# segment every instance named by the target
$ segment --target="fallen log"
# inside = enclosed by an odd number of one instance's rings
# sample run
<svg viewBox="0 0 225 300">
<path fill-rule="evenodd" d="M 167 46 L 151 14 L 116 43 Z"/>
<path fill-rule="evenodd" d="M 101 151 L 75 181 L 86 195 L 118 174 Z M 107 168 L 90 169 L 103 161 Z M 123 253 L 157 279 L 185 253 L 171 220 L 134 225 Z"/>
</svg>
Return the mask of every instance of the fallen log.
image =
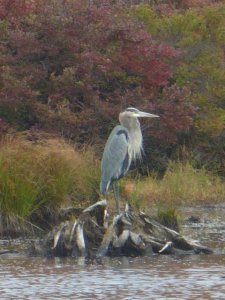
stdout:
<svg viewBox="0 0 225 300">
<path fill-rule="evenodd" d="M 109 221 L 109 215 L 107 211 L 107 200 L 102 200 L 87 208 L 77 217 L 72 221 L 64 221 L 50 231 L 43 239 L 36 242 L 33 247 L 32 253 L 38 255 L 68 257 L 76 257 L 99 258 L 106 256 L 119 256 L 123 255 L 130 256 L 173 254 L 198 254 L 200 253 L 209 254 L 213 252 L 211 249 L 184 237 L 180 233 L 161 224 L 148 215 L 143 212 L 135 213 L 128 204 L 123 212 L 113 217 L 111 223 Z"/>
</svg>

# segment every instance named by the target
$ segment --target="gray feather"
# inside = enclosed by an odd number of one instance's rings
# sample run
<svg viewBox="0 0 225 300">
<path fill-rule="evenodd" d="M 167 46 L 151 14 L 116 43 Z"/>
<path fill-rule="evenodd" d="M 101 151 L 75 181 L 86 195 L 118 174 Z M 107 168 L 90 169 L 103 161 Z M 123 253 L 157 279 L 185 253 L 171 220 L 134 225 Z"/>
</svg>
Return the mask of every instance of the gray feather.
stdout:
<svg viewBox="0 0 225 300">
<path fill-rule="evenodd" d="M 100 189 L 102 194 L 106 194 L 110 187 L 112 180 L 117 180 L 126 174 L 129 168 L 131 162 L 128 156 L 128 140 L 129 136 L 128 134 L 128 130 L 122 126 L 119 125 L 114 128 L 109 137 L 105 147 L 101 164 L 102 173 Z"/>
</svg>

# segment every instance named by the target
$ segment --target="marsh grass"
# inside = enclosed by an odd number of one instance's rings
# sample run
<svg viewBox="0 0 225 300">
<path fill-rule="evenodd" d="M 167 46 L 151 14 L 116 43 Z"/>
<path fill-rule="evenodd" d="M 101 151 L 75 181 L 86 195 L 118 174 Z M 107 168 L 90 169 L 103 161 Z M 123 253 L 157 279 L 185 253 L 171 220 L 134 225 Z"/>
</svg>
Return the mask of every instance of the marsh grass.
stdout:
<svg viewBox="0 0 225 300">
<path fill-rule="evenodd" d="M 177 231 L 179 231 L 179 214 L 177 208 L 173 204 L 168 205 L 165 203 L 160 202 L 158 203 L 157 204 L 157 208 L 156 215 L 157 221 L 158 221 L 165 226 L 173 229 Z"/>
<path fill-rule="evenodd" d="M 195 169 L 190 162 L 170 162 L 167 171 L 162 179 L 157 179 L 157 176 L 151 175 L 143 180 L 138 181 L 135 188 L 135 196 L 133 201 L 141 203 L 141 206 L 157 203 L 166 203 L 168 207 L 174 207 L 174 206 L 199 204 L 201 203 L 208 204 L 221 202 L 225 200 L 225 184 L 222 179 L 208 172 L 204 169 Z"/>
<path fill-rule="evenodd" d="M 129 197 L 130 203 L 137 208 L 151 210 L 151 214 L 157 218 L 157 220 L 166 226 L 178 230 L 179 218 L 179 206 L 202 204 L 214 204 L 225 201 L 225 183 L 219 177 L 209 173 L 204 169 L 195 169 L 189 161 L 184 162 L 170 162 L 167 170 L 162 179 L 158 179 L 154 174 L 149 176 L 144 179 L 136 179 L 133 183 L 133 190 Z M 130 186 L 131 179 L 127 179 Z M 123 186 L 127 186 L 125 182 Z"/>
<path fill-rule="evenodd" d="M 27 227 L 35 214 L 40 219 L 46 217 L 46 212 L 54 214 L 60 207 L 69 205 L 84 206 L 88 203 L 95 202 L 98 198 L 98 191 L 100 171 L 99 170 L 99 163 L 95 158 L 92 150 L 88 147 L 78 151 L 72 146 L 68 144 L 62 139 L 50 138 L 35 144 L 22 139 L 17 138 L 2 145 L 0 149 L 0 209 L 1 215 L 0 232 L 6 232 L 18 228 Z"/>
<path fill-rule="evenodd" d="M 0 144 L 0 234 L 8 234 L 12 232 L 30 230 L 37 226 L 44 228 L 52 215 L 57 215 L 58 210 L 63 207 L 72 206 L 83 208 L 99 199 L 100 164 L 91 148 L 86 147 L 79 151 L 62 139 L 49 137 L 34 141 L 29 141 L 23 137 L 17 138 Z M 165 225 L 176 224 L 178 216 L 177 208 L 182 205 L 192 205 L 202 203 L 217 203 L 225 200 L 225 184 L 220 178 L 209 173 L 203 169 L 195 169 L 188 161 L 183 163 L 179 162 L 171 162 L 163 178 L 158 180 L 155 175 L 150 175 L 144 179 L 139 177 L 134 179 L 126 178 L 121 181 L 123 199 L 129 200 L 132 205 L 138 209 L 148 207 L 156 207 L 158 217 Z M 113 199 L 112 204 L 113 209 L 115 204 Z"/>
</svg>

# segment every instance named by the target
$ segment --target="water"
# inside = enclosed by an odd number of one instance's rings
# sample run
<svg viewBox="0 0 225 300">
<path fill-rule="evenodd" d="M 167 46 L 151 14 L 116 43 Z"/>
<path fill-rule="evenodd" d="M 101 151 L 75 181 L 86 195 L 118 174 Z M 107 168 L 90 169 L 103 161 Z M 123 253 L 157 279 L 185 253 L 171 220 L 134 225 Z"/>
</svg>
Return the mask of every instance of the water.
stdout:
<svg viewBox="0 0 225 300">
<path fill-rule="evenodd" d="M 0 291 L 1 299 L 225 299 L 225 259 L 224 255 L 212 255 L 208 256 L 202 255 L 200 256 L 187 256 L 178 258 L 166 256 L 157 256 L 149 258 L 138 258 L 104 259 L 103 264 L 93 263 L 86 263 L 82 260 L 76 261 L 69 259 L 58 259 L 26 258 L 19 257 L 11 259 L 2 258 L 0 262 L 1 266 L 0 279 Z"/>
<path fill-rule="evenodd" d="M 196 208 L 189 207 L 183 208 L 181 211 L 182 220 L 184 220 L 183 224 L 181 226 L 181 231 L 184 236 L 200 241 L 201 243 L 210 247 L 214 250 L 214 252 L 218 254 L 225 253 L 225 205 L 216 205 L 218 206 L 200 207 L 194 207 Z M 199 217 L 199 222 L 193 223 L 185 222 L 186 217 L 186 221 L 190 216 Z"/>
<path fill-rule="evenodd" d="M 101 262 L 87 261 L 81 258 L 77 260 L 67 259 L 28 258 L 21 255 L 0 255 L 0 299 L 116 299 L 225 299 L 225 256 L 224 252 L 225 242 L 225 232 L 224 207 L 220 208 L 201 208 L 197 209 L 187 208 L 182 212 L 185 216 L 194 215 L 200 215 L 201 222 L 193 224 L 184 223 L 181 230 L 187 235 L 196 238 L 208 246 L 213 246 L 216 254 L 208 255 L 164 256 L 156 255 L 152 257 L 130 258 L 125 257 L 112 259 L 104 258 Z"/>
</svg>

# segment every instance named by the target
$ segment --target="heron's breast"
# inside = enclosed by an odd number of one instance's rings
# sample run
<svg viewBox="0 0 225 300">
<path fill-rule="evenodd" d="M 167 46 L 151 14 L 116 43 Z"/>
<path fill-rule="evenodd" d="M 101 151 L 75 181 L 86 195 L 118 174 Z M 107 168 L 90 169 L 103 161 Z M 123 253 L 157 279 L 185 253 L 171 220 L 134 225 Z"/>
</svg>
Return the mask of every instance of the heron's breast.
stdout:
<svg viewBox="0 0 225 300">
<path fill-rule="evenodd" d="M 141 159 L 142 155 L 142 148 L 143 150 L 142 141 L 142 135 L 140 130 L 139 132 L 135 132 L 131 134 L 129 134 L 129 138 L 128 151 L 129 157 L 131 161 L 135 161 L 137 159 Z"/>
</svg>

